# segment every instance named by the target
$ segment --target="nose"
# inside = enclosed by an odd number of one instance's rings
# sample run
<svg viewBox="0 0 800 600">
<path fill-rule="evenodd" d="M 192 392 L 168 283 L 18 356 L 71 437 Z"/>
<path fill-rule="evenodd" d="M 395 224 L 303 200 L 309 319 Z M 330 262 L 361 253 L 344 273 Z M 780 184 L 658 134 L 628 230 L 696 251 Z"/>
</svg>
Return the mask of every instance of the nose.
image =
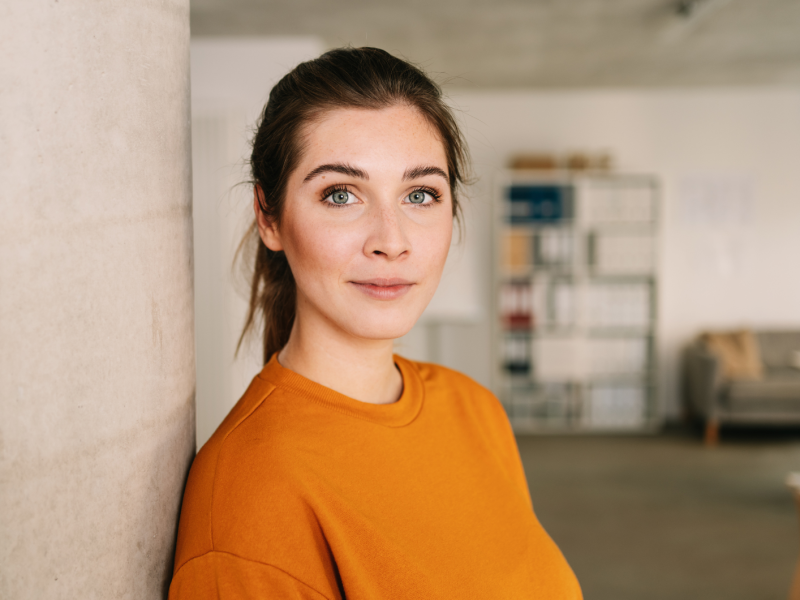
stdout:
<svg viewBox="0 0 800 600">
<path fill-rule="evenodd" d="M 364 246 L 364 252 L 368 257 L 381 256 L 391 261 L 395 260 L 410 253 L 411 246 L 405 231 L 403 222 L 404 218 L 399 207 L 383 205 L 385 206 L 375 207 L 374 213 L 371 217 L 370 231 Z"/>
</svg>

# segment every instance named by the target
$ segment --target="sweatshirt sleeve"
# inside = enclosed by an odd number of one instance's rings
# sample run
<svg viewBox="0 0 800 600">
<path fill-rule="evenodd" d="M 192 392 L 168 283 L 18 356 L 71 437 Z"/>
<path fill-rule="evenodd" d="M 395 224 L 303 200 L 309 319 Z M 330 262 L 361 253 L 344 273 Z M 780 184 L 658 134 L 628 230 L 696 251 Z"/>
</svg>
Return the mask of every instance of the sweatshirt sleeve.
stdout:
<svg viewBox="0 0 800 600">
<path fill-rule="evenodd" d="M 493 409 L 494 417 L 493 421 L 495 433 L 497 437 L 497 447 L 502 456 L 505 467 L 510 476 L 527 499 L 528 503 L 532 505 L 527 479 L 514 433 L 506 412 L 501 403 L 493 394 L 489 393 L 491 405 Z"/>
<path fill-rule="evenodd" d="M 342 600 L 339 596 L 332 598 L 316 590 L 285 571 L 272 565 L 256 562 L 223 552 L 211 551 L 184 564 L 175 575 L 170 586 L 169 600 L 259 600 L 263 599 L 310 600 Z"/>
</svg>

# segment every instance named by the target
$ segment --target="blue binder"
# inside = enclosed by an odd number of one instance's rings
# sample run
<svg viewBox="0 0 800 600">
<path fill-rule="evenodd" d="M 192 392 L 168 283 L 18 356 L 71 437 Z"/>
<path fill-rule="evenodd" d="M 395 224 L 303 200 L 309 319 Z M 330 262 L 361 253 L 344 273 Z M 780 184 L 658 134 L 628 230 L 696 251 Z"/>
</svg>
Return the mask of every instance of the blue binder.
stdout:
<svg viewBox="0 0 800 600">
<path fill-rule="evenodd" d="M 541 185 L 514 185 L 509 188 L 508 220 L 512 223 L 517 224 L 533 223 L 552 224 L 572 218 L 572 191 L 569 186 L 548 184 Z"/>
</svg>

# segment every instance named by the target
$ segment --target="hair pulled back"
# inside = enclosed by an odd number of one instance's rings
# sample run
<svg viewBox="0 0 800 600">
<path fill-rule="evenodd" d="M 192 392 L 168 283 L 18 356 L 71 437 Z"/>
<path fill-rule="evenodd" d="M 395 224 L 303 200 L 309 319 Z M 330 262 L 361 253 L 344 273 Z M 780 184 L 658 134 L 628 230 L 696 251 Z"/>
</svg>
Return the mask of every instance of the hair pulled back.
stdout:
<svg viewBox="0 0 800 600">
<path fill-rule="evenodd" d="M 313 60 L 301 63 L 275 85 L 262 112 L 254 139 L 250 162 L 253 184 L 257 191 L 261 213 L 279 225 L 289 177 L 298 165 L 302 151 L 301 138 L 304 126 L 334 109 L 347 108 L 379 109 L 401 104 L 416 108 L 438 133 L 443 143 L 447 159 L 454 218 L 460 215 L 457 190 L 464 182 L 468 159 L 467 148 L 453 115 L 443 100 L 441 89 L 418 68 L 380 49 L 365 47 L 334 49 Z M 255 221 L 240 246 L 240 252 L 255 251 L 255 262 L 252 274 L 248 313 L 238 346 L 259 321 L 263 326 L 263 350 L 265 362 L 287 343 L 295 319 L 296 299 L 295 281 L 284 252 L 269 250 L 261 241 Z"/>
</svg>

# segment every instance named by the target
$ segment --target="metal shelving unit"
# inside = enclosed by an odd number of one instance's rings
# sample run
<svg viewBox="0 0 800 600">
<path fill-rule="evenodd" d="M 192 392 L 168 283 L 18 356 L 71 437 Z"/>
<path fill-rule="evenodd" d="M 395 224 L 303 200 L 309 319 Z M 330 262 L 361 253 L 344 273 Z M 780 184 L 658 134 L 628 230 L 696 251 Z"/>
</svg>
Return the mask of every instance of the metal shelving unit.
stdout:
<svg viewBox="0 0 800 600">
<path fill-rule="evenodd" d="M 657 384 L 657 300 L 658 294 L 659 184 L 652 176 L 602 173 L 532 172 L 506 171 L 498 182 L 495 220 L 495 300 L 494 311 L 495 387 L 516 432 L 638 432 L 656 429 L 661 420 Z"/>
</svg>

